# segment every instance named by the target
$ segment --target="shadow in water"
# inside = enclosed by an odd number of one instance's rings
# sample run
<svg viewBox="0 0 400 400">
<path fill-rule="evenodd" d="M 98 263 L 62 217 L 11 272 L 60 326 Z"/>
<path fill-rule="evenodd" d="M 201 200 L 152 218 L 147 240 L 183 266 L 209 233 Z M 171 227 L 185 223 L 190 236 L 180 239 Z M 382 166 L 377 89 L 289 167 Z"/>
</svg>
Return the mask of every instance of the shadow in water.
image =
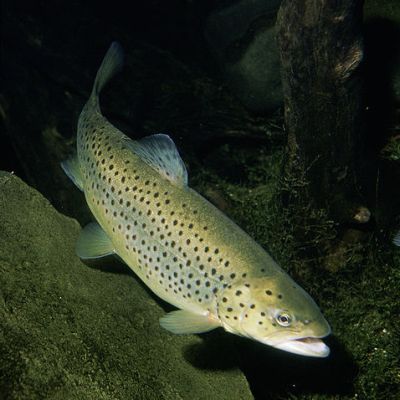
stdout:
<svg viewBox="0 0 400 400">
<path fill-rule="evenodd" d="M 396 98 L 393 85 L 395 74 L 400 62 L 400 29 L 397 23 L 381 18 L 376 18 L 368 21 L 365 25 L 365 47 L 364 68 L 366 84 L 365 92 L 367 111 L 366 115 L 367 125 L 367 140 L 372 149 L 381 149 L 391 134 L 390 130 L 395 120 L 396 105 Z"/>
<path fill-rule="evenodd" d="M 245 375 L 256 400 L 287 399 L 292 395 L 311 394 L 334 395 L 351 395 L 353 391 L 353 381 L 358 372 L 357 367 L 351 356 L 335 338 L 331 337 L 326 340 L 331 349 L 331 354 L 328 358 L 323 359 L 299 356 L 271 348 L 271 347 L 226 333 L 221 330 L 218 330 L 202 335 L 203 340 L 201 344 L 188 347 L 185 353 L 185 357 L 191 364 L 200 369 L 217 370 L 224 370 L 236 368 L 240 368 Z"/>
<path fill-rule="evenodd" d="M 114 255 L 108 255 L 110 256 L 99 257 L 101 258 L 89 259 L 81 260 L 84 264 L 90 268 L 101 271 L 107 273 L 132 275 L 136 277 L 134 273 L 130 269 L 118 256 Z"/>
<path fill-rule="evenodd" d="M 363 184 L 368 195 L 370 203 L 374 204 L 375 210 L 374 214 L 378 225 L 383 228 L 391 225 L 399 207 L 399 201 L 400 191 L 398 187 L 398 174 L 392 163 L 386 160 L 382 160 L 381 151 L 388 143 L 390 137 L 399 136 L 398 122 L 399 118 L 399 103 L 396 99 L 395 87 L 396 77 L 400 64 L 400 26 L 393 21 L 383 18 L 375 18 L 367 21 L 364 28 L 365 32 L 365 55 L 364 60 L 365 88 L 365 117 L 366 133 L 364 142 L 366 147 L 364 169 L 362 175 L 364 180 Z"/>
</svg>

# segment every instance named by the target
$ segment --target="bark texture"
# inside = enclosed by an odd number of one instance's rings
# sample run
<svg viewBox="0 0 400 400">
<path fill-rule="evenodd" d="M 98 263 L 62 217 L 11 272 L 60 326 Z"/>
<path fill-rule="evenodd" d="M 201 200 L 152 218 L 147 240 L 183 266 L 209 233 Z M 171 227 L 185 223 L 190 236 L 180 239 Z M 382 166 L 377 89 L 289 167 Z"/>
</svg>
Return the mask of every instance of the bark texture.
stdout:
<svg viewBox="0 0 400 400">
<path fill-rule="evenodd" d="M 317 207 L 329 208 L 332 217 L 339 222 L 349 222 L 357 216 L 360 199 L 357 179 L 360 169 L 362 119 L 361 78 L 358 72 L 363 52 L 361 27 L 362 19 L 362 0 L 284 0 L 278 14 L 278 38 L 281 55 L 286 128 L 288 132 L 288 154 L 287 173 L 301 181 L 306 181 L 307 195 Z"/>
</svg>

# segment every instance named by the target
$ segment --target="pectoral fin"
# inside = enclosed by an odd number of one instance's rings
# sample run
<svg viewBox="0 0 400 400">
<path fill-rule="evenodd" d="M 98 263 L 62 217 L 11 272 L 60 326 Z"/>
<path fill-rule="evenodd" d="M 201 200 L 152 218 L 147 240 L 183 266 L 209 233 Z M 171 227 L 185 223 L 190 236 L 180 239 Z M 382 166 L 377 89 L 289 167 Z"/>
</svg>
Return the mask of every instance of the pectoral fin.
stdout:
<svg viewBox="0 0 400 400">
<path fill-rule="evenodd" d="M 220 323 L 216 320 L 211 318 L 207 315 L 196 314 L 188 311 L 182 310 L 176 310 L 178 311 L 173 311 L 160 318 L 160 325 L 165 329 L 175 334 L 189 334 L 206 332 L 214 329 L 220 326 Z"/>
<path fill-rule="evenodd" d="M 81 232 L 76 245 L 76 252 L 79 257 L 83 259 L 90 259 L 103 257 L 115 253 L 114 247 L 111 241 L 103 230 L 98 223 L 92 222 L 87 225 Z"/>
</svg>

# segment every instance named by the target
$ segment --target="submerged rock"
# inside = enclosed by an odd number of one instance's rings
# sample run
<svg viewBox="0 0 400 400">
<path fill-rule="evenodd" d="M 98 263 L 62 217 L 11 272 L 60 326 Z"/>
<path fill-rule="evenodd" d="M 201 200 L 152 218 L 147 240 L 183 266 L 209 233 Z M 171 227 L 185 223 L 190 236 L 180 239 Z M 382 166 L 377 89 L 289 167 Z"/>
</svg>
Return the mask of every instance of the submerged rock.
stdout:
<svg viewBox="0 0 400 400">
<path fill-rule="evenodd" d="M 206 24 L 205 35 L 210 46 L 222 70 L 227 83 L 231 89 L 246 107 L 253 111 L 260 112 L 275 110 L 283 103 L 283 96 L 281 86 L 279 54 L 275 37 L 275 19 L 281 0 L 240 0 L 211 14 Z"/>
<path fill-rule="evenodd" d="M 245 377 L 234 365 L 225 370 L 198 369 L 189 360 L 194 358 L 191 349 L 204 341 L 198 336 L 173 336 L 159 327 L 158 318 L 165 312 L 145 289 L 127 270 L 85 265 L 75 255 L 74 245 L 81 226 L 76 221 L 58 213 L 43 196 L 10 173 L 0 172 L 0 392 L 0 398 L 15 399 L 157 399 L 252 399 Z M 206 360 L 196 360 L 196 365 L 207 364 Z M 194 353 L 200 359 L 202 354 Z"/>
</svg>

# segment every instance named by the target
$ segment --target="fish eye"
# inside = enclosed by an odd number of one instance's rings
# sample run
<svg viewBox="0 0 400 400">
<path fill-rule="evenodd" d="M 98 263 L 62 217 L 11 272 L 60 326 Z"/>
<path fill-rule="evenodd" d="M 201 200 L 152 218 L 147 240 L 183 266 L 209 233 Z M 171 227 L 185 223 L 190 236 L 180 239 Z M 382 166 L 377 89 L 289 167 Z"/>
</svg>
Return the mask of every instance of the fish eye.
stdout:
<svg viewBox="0 0 400 400">
<path fill-rule="evenodd" d="M 277 315 L 276 320 L 277 321 L 279 325 L 286 327 L 290 326 L 292 322 L 292 318 L 286 313 L 281 313 Z"/>
</svg>

